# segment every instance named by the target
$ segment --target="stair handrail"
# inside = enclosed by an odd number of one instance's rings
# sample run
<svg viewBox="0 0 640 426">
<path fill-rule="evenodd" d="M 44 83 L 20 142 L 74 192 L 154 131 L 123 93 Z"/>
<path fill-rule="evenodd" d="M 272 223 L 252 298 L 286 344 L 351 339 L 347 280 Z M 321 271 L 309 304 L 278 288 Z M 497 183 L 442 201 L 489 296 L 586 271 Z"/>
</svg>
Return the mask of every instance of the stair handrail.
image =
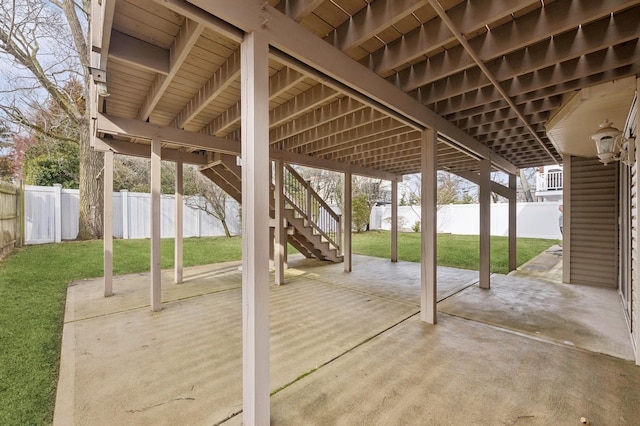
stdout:
<svg viewBox="0 0 640 426">
<path fill-rule="evenodd" d="M 341 248 L 341 236 L 342 216 L 334 212 L 333 210 L 311 186 L 311 182 L 303 179 L 291 165 L 285 164 L 284 166 L 286 174 L 294 178 L 297 183 L 296 187 L 299 191 L 295 193 L 284 184 L 284 194 L 286 202 L 292 206 L 305 221 L 306 225 L 311 227 L 316 233 L 320 235 L 339 252 Z M 316 215 L 316 220 L 314 220 L 314 212 Z M 314 210 L 314 202 L 317 206 Z"/>
</svg>

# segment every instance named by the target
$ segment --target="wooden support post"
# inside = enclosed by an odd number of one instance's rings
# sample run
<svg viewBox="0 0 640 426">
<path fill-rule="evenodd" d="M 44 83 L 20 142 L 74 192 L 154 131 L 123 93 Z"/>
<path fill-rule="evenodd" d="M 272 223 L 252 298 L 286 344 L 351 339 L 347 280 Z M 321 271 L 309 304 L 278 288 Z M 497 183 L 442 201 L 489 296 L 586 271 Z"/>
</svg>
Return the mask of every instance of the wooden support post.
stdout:
<svg viewBox="0 0 640 426">
<path fill-rule="evenodd" d="M 184 208 L 183 203 L 183 162 L 179 159 L 176 163 L 175 198 L 175 216 L 174 227 L 175 231 L 174 248 L 174 280 L 177 285 L 183 282 L 183 212 Z"/>
<path fill-rule="evenodd" d="M 161 162 L 161 141 L 154 138 L 151 142 L 151 213 L 150 221 L 151 225 L 151 270 L 150 299 L 151 311 L 156 312 L 161 310 L 161 252 L 160 248 L 161 240 Z"/>
<path fill-rule="evenodd" d="M 275 251 L 274 255 L 275 271 L 275 284 L 280 285 L 284 284 L 284 268 L 285 256 L 287 245 L 287 236 L 284 221 L 284 196 L 283 191 L 284 177 L 284 173 L 282 161 L 276 159 L 275 164 L 275 221 L 276 225 L 275 232 Z"/>
<path fill-rule="evenodd" d="M 479 197 L 480 220 L 479 267 L 479 287 L 483 289 L 490 289 L 490 249 L 491 227 L 491 163 L 489 159 L 480 160 Z"/>
<path fill-rule="evenodd" d="M 398 262 L 398 184 L 397 180 L 392 180 L 391 183 L 391 262 Z"/>
<path fill-rule="evenodd" d="M 103 192 L 104 202 L 103 240 L 104 248 L 104 296 L 109 297 L 113 295 L 113 173 L 114 163 L 113 161 L 114 155 L 112 151 L 106 151 L 104 154 L 104 188 Z"/>
<path fill-rule="evenodd" d="M 437 131 L 433 129 L 428 129 L 422 132 L 421 171 L 421 287 L 420 303 L 421 307 L 420 316 L 421 320 L 430 324 L 437 324 L 437 201 Z"/>
<path fill-rule="evenodd" d="M 513 192 L 513 196 L 508 198 L 508 266 L 510 271 L 517 269 L 517 200 L 516 196 L 517 182 L 517 174 L 509 174 L 509 187 Z"/>
<path fill-rule="evenodd" d="M 344 210 L 343 214 L 344 232 L 344 247 L 343 254 L 344 272 L 352 272 L 352 176 L 350 172 L 346 172 L 344 176 L 344 195 L 343 202 Z"/>
<path fill-rule="evenodd" d="M 242 258 L 243 358 L 243 423 L 250 425 L 270 425 L 269 350 L 269 200 L 270 194 L 269 121 L 268 46 L 266 39 L 255 33 L 248 33 L 241 44 L 241 70 L 242 140 L 241 144 L 242 162 L 242 240 L 243 254 Z"/>
</svg>

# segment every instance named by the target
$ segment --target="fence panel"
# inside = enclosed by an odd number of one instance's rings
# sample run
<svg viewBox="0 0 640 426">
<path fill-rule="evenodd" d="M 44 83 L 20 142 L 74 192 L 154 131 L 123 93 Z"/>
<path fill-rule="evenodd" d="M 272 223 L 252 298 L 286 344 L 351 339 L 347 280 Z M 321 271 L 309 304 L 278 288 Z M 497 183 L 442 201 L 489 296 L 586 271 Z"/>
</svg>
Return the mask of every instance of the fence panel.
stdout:
<svg viewBox="0 0 640 426">
<path fill-rule="evenodd" d="M 13 185 L 4 182 L 0 182 L 0 258 L 12 250 L 16 243 L 19 223 L 18 218 L 19 214 L 18 205 L 19 196 L 17 188 Z"/>
<path fill-rule="evenodd" d="M 38 244 L 55 242 L 55 198 L 54 187 L 30 186 L 25 186 L 25 244 Z"/>
</svg>

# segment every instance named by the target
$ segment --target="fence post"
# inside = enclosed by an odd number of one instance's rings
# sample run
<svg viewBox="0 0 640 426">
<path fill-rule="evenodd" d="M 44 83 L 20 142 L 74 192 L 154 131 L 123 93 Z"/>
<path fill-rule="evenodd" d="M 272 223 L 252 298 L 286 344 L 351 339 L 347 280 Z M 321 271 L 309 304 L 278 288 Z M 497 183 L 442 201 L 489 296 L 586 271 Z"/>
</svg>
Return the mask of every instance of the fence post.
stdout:
<svg viewBox="0 0 640 426">
<path fill-rule="evenodd" d="M 61 242 L 62 229 L 61 210 L 61 184 L 54 184 L 54 242 L 59 243 Z"/>
<path fill-rule="evenodd" d="M 16 185 L 16 217 L 15 244 L 18 248 L 24 245 L 24 224 L 25 220 L 24 209 L 25 189 L 23 180 L 19 180 Z"/>
<path fill-rule="evenodd" d="M 129 239 L 129 208 L 128 210 L 129 204 L 129 196 L 128 198 L 129 191 L 125 189 L 120 189 L 121 194 L 122 214 L 122 233 L 123 231 L 122 239 Z"/>
</svg>

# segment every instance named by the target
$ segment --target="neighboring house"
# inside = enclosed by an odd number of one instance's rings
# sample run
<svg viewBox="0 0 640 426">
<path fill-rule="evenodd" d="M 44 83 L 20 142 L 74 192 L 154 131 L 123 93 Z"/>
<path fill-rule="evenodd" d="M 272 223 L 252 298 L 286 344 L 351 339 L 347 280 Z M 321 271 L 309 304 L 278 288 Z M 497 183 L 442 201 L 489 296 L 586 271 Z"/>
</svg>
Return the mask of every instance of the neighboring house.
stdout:
<svg viewBox="0 0 640 426">
<path fill-rule="evenodd" d="M 555 201 L 561 201 L 563 196 L 563 170 L 562 166 L 554 165 L 549 166 L 540 166 L 536 175 L 536 182 L 535 199 L 540 202 Z"/>
</svg>

